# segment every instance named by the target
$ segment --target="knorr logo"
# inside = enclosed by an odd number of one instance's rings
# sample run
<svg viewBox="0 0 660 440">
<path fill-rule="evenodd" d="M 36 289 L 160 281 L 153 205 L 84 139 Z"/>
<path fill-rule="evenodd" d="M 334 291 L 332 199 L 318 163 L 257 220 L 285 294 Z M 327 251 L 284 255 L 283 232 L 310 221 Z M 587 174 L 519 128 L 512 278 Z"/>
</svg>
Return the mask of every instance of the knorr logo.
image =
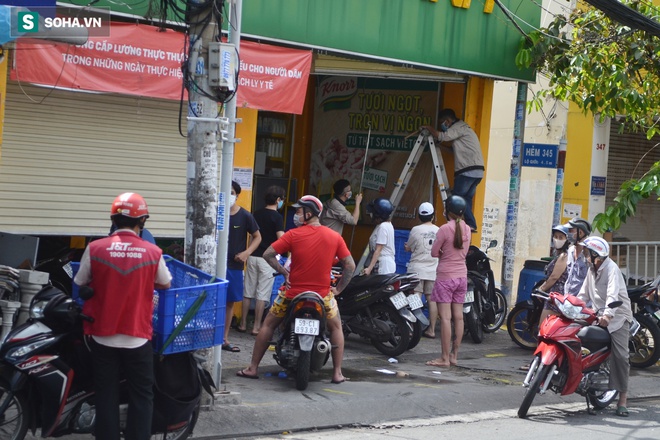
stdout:
<svg viewBox="0 0 660 440">
<path fill-rule="evenodd" d="M 356 78 L 337 77 L 332 77 L 324 80 L 319 84 L 317 92 L 319 105 L 326 111 L 336 109 L 349 108 L 353 97 L 357 92 L 357 82 Z"/>
</svg>

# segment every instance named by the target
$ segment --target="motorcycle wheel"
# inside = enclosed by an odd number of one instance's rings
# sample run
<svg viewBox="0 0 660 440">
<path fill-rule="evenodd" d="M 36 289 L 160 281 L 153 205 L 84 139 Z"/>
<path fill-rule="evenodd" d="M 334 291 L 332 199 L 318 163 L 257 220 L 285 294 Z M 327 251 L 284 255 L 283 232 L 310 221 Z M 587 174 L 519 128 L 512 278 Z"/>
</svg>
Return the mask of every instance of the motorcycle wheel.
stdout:
<svg viewBox="0 0 660 440">
<path fill-rule="evenodd" d="M 522 348 L 529 349 L 536 349 L 538 342 L 538 323 L 534 324 L 529 322 L 530 317 L 532 310 L 519 306 L 515 306 L 508 315 L 507 320 L 507 330 L 512 341 Z"/>
<path fill-rule="evenodd" d="M 604 409 L 610 405 L 614 400 L 618 399 L 619 392 L 615 390 L 610 390 L 606 391 L 599 391 L 594 394 L 589 393 L 587 397 L 590 403 L 594 408 L 599 410 Z"/>
<path fill-rule="evenodd" d="M 473 303 L 468 314 L 464 316 L 465 325 L 470 335 L 473 342 L 478 344 L 483 342 L 484 336 L 484 331 L 482 326 L 481 321 L 475 307 Z"/>
<path fill-rule="evenodd" d="M 539 362 L 529 387 L 526 391 L 522 402 L 517 414 L 519 418 L 526 418 L 528 411 L 542 384 L 544 379 L 548 376 L 551 366 L 542 364 Z"/>
<path fill-rule="evenodd" d="M 501 290 L 496 288 L 495 291 L 495 301 L 493 305 L 495 309 L 495 321 L 493 324 L 489 325 L 485 323 L 482 323 L 483 329 L 486 333 L 493 333 L 499 329 L 503 324 L 506 318 L 507 311 L 508 309 L 508 305 L 505 297 Z"/>
<path fill-rule="evenodd" d="M 0 438 L 8 440 L 23 440 L 27 433 L 30 422 L 31 412 L 28 406 L 28 402 L 26 396 L 22 393 L 17 393 L 11 400 L 4 414 L 0 415 Z M 3 404 L 7 398 L 9 387 L 8 383 L 4 380 L 0 380 L 0 404 Z"/>
<path fill-rule="evenodd" d="M 411 338 L 408 346 L 408 350 L 415 348 L 419 343 L 422 337 L 423 327 L 422 323 L 419 320 L 413 323 L 408 322 L 408 325 L 411 330 Z"/>
<path fill-rule="evenodd" d="M 405 352 L 408 348 L 410 341 L 411 333 L 407 323 L 409 322 L 403 318 L 395 308 L 384 304 L 375 304 L 372 308 L 372 315 L 374 319 L 379 319 L 387 323 L 391 330 L 389 340 L 385 343 L 372 338 L 372 343 L 379 352 L 391 357 L 398 356 Z"/>
<path fill-rule="evenodd" d="M 200 401 L 196 407 L 191 415 L 189 423 L 185 426 L 178 430 L 173 431 L 165 433 L 153 434 L 151 438 L 154 440 L 185 440 L 189 438 L 193 433 L 194 428 L 198 419 L 199 414 L 201 405 L 201 398 Z"/>
<path fill-rule="evenodd" d="M 311 351 L 304 351 L 300 350 L 296 368 L 296 373 L 295 377 L 296 385 L 296 389 L 301 391 L 305 390 L 308 386 L 310 375 L 311 355 Z"/>
<path fill-rule="evenodd" d="M 644 315 L 638 314 L 634 317 L 640 323 L 640 328 L 634 337 L 629 340 L 630 358 L 630 366 L 637 368 L 645 368 L 654 365 L 660 358 L 660 347 L 657 345 L 660 340 L 660 329 L 653 319 Z"/>
</svg>

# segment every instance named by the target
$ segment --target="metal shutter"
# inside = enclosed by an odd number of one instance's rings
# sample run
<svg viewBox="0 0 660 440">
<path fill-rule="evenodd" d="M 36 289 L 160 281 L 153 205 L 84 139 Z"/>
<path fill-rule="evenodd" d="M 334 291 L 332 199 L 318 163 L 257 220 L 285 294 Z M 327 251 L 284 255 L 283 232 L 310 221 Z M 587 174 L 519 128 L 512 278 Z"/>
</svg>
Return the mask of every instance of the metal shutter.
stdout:
<svg viewBox="0 0 660 440">
<path fill-rule="evenodd" d="M 125 191 L 139 192 L 148 201 L 151 216 L 147 226 L 159 238 L 184 236 L 186 188 L 186 140 L 180 136 L 178 129 L 178 102 L 146 98 L 66 91 L 8 82 L 3 142 L 0 152 L 0 231 L 27 234 L 82 235 L 106 235 L 110 227 L 109 210 L 113 198 Z"/>
<path fill-rule="evenodd" d="M 660 146 L 649 152 L 658 141 L 657 137 L 651 140 L 647 140 L 645 133 L 618 133 L 620 124 L 613 120 L 611 125 L 606 192 L 606 206 L 612 205 L 622 183 L 633 178 L 640 178 L 655 162 L 660 161 Z M 656 241 L 660 239 L 657 220 L 660 216 L 660 202 L 653 197 L 640 203 L 635 217 L 631 218 L 615 233 L 615 237 L 627 238 L 632 241 Z M 642 159 L 647 152 L 649 153 Z"/>
</svg>

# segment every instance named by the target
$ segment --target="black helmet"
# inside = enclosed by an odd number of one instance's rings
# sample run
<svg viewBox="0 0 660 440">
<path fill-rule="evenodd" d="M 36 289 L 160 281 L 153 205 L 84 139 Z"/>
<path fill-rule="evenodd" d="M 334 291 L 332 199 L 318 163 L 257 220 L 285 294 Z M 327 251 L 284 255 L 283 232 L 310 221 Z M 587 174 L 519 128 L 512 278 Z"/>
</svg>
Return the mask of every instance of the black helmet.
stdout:
<svg viewBox="0 0 660 440">
<path fill-rule="evenodd" d="M 321 213 L 323 209 L 323 205 L 321 201 L 317 197 L 310 195 L 305 195 L 299 199 L 296 203 L 292 205 L 295 208 L 308 208 L 314 216 L 318 217 Z"/>
<path fill-rule="evenodd" d="M 467 207 L 465 199 L 457 195 L 453 195 L 448 197 L 445 201 L 445 208 L 447 213 L 452 213 L 458 216 L 463 216 Z"/>
<path fill-rule="evenodd" d="M 575 217 L 568 222 L 570 226 L 579 230 L 582 231 L 585 237 L 589 236 L 591 234 L 592 230 L 591 224 L 586 220 L 578 217 Z"/>
<path fill-rule="evenodd" d="M 384 198 L 377 198 L 368 204 L 366 209 L 367 213 L 371 213 L 376 217 L 383 220 L 388 220 L 394 210 L 394 206 L 388 199 Z"/>
</svg>

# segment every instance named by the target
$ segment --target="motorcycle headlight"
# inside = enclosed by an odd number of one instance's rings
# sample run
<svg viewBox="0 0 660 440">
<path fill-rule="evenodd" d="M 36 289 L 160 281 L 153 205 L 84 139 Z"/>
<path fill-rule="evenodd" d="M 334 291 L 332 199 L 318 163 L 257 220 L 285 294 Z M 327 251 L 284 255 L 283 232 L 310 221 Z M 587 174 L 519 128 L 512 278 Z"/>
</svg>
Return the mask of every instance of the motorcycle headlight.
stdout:
<svg viewBox="0 0 660 440">
<path fill-rule="evenodd" d="M 578 306 L 574 305 L 567 300 L 563 302 L 556 300 L 555 303 L 558 307 L 561 313 L 568 318 L 574 320 L 583 320 L 589 318 L 590 314 L 582 313 L 582 306 Z"/>
<path fill-rule="evenodd" d="M 34 319 L 43 319 L 44 317 L 44 310 L 49 301 L 50 300 L 41 300 L 39 301 L 35 301 L 31 304 L 30 311 L 30 317 Z"/>
<path fill-rule="evenodd" d="M 45 345 L 50 344 L 56 339 L 52 337 L 34 342 L 17 348 L 9 351 L 7 355 L 6 354 L 7 358 L 17 361 L 32 352 L 37 350 Z"/>
</svg>

